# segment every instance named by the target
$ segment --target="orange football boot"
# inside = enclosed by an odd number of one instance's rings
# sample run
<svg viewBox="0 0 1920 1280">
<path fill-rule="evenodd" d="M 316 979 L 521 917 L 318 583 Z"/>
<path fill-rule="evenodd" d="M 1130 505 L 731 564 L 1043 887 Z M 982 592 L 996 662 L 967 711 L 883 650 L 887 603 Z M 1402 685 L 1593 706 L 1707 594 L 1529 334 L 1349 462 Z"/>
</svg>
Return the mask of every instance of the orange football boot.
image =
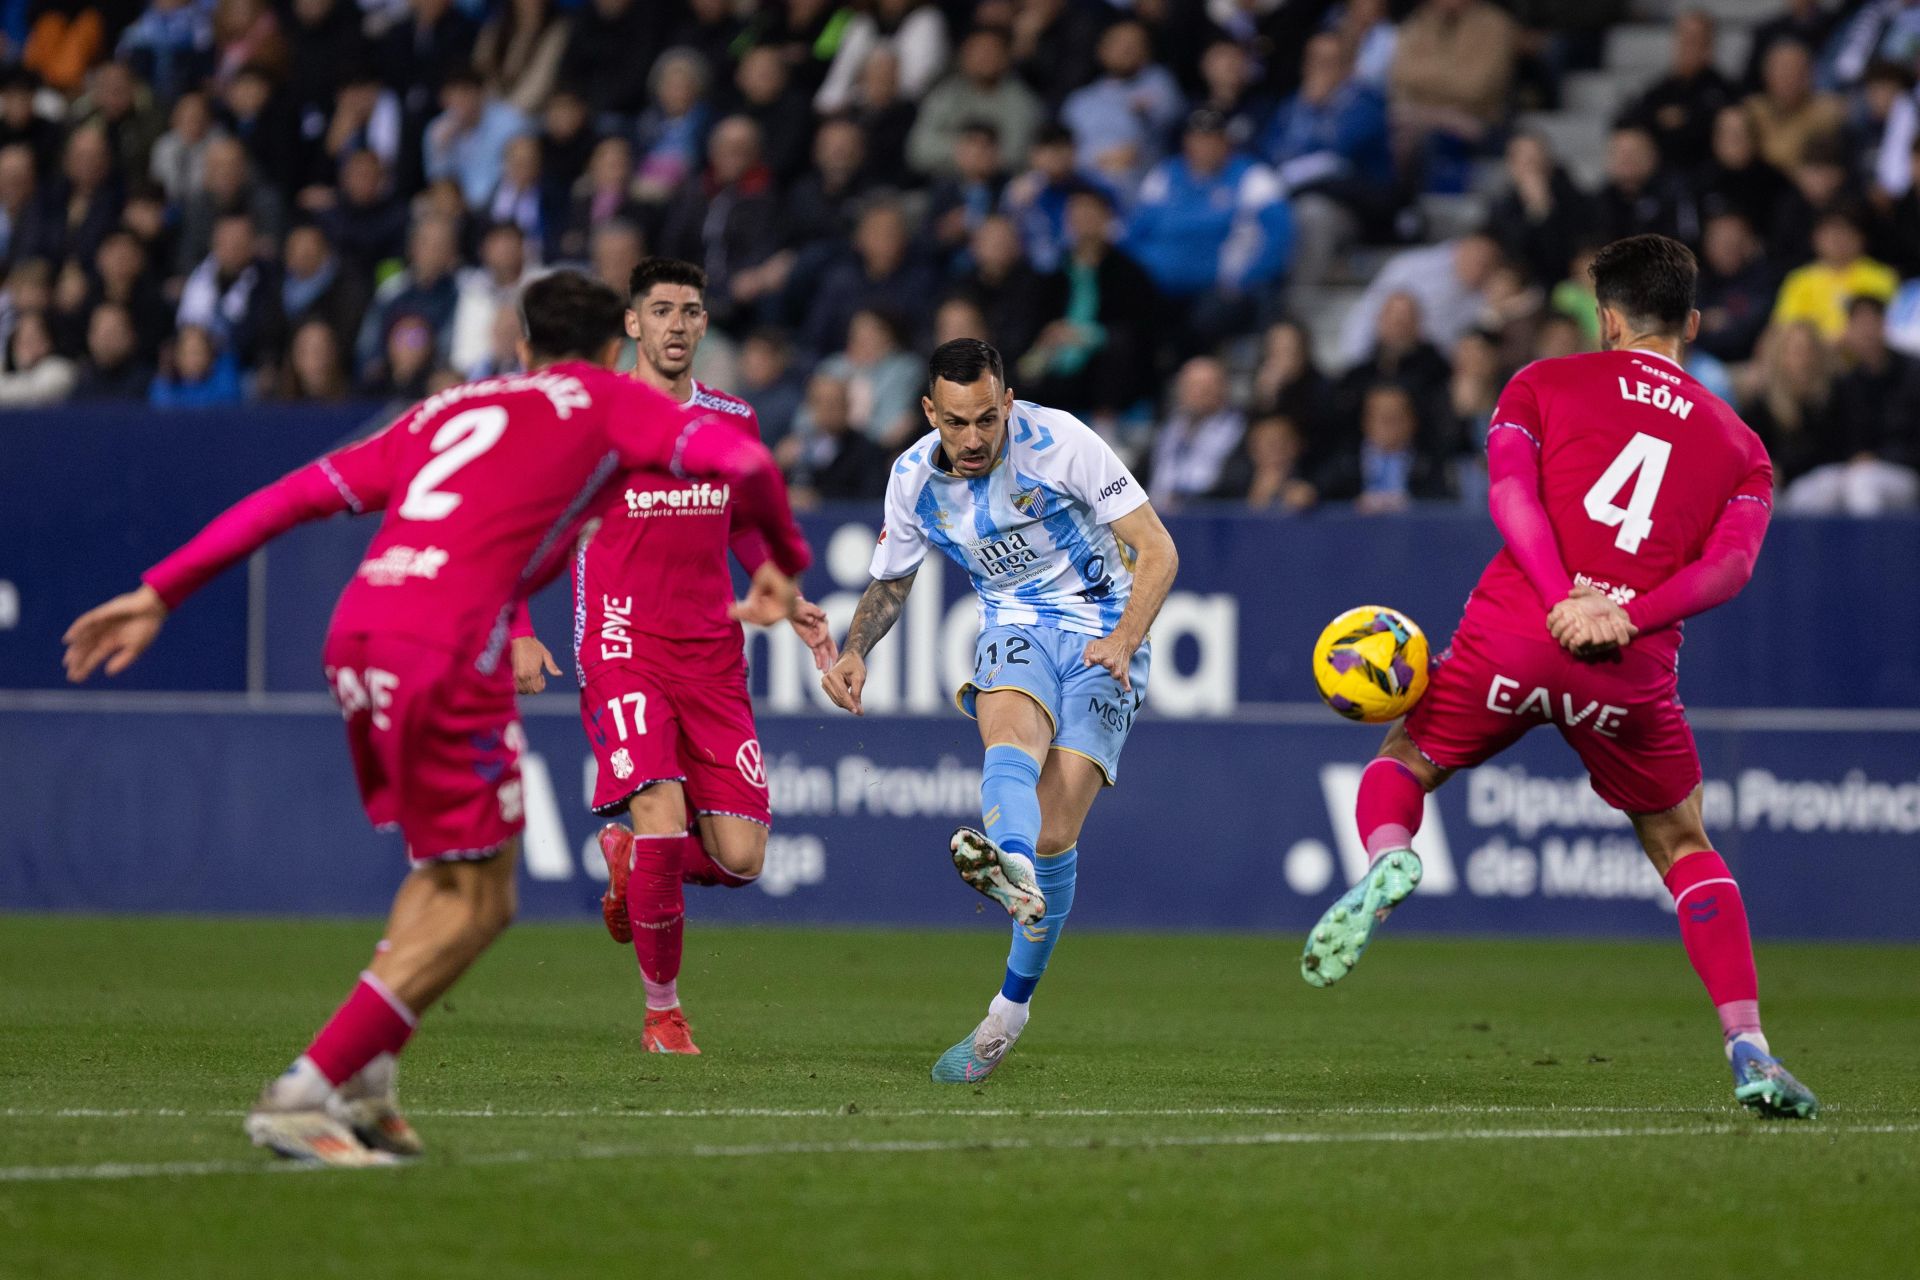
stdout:
<svg viewBox="0 0 1920 1280">
<path fill-rule="evenodd" d="M 633 936 L 626 898 L 634 851 L 634 835 L 628 827 L 619 823 L 609 823 L 601 828 L 598 834 L 598 843 L 609 873 L 609 882 L 602 899 L 603 920 L 609 934 L 618 943 L 631 944 Z"/>
<path fill-rule="evenodd" d="M 643 1049 L 648 1052 L 690 1055 L 698 1055 L 702 1052 L 692 1040 L 688 1024 L 681 1009 L 677 1006 L 668 1010 L 647 1010 L 642 1039 Z"/>
</svg>

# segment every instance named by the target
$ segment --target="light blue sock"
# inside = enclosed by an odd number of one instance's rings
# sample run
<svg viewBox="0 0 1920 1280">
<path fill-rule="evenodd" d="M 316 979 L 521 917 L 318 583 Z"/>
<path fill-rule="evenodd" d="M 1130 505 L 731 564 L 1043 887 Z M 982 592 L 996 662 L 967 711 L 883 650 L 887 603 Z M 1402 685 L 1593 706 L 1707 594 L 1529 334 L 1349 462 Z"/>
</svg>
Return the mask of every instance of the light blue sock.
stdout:
<svg viewBox="0 0 1920 1280">
<path fill-rule="evenodd" d="M 1004 850 L 1033 858 L 1040 826 L 1040 813 L 1037 790 L 1040 773 L 1040 765 L 1023 750 L 1010 744 L 995 744 L 985 750 L 981 787 L 983 825 L 984 833 Z"/>
<path fill-rule="evenodd" d="M 1008 1000 L 1022 1004 L 1027 1003 L 1045 970 L 1074 903 L 1077 862 L 1077 845 L 1053 856 L 1042 856 L 1036 859 L 1036 878 L 1047 903 L 1047 913 L 1041 923 L 1031 926 L 1014 924 L 1007 971 L 1001 993 Z"/>
</svg>

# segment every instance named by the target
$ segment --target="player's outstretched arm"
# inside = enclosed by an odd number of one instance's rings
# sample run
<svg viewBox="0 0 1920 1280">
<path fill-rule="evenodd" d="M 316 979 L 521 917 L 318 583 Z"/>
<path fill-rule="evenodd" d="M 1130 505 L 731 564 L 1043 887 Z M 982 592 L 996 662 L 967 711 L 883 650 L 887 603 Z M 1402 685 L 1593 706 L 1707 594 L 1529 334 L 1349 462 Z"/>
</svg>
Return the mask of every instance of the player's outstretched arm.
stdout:
<svg viewBox="0 0 1920 1280">
<path fill-rule="evenodd" d="M 822 685 L 828 696 L 836 705 L 857 715 L 863 714 L 861 695 L 866 677 L 865 656 L 878 641 L 885 636 L 899 617 L 918 571 L 897 578 L 873 580 L 862 596 L 850 625 L 844 649 L 837 661 L 823 674 Z"/>
<path fill-rule="evenodd" d="M 134 662 L 155 640 L 170 609 L 153 587 L 143 584 L 138 590 L 120 595 L 85 613 L 70 626 L 62 638 L 65 645 L 64 665 L 69 681 L 83 683 L 104 661 L 108 677 L 117 676 Z"/>
<path fill-rule="evenodd" d="M 1111 634 L 1088 643 L 1083 654 L 1084 665 L 1103 667 L 1130 693 L 1130 662 L 1165 602 L 1177 574 L 1179 558 L 1175 542 L 1151 504 L 1146 502 L 1109 525 L 1116 538 L 1135 551 L 1132 592 L 1125 610 Z"/>
</svg>

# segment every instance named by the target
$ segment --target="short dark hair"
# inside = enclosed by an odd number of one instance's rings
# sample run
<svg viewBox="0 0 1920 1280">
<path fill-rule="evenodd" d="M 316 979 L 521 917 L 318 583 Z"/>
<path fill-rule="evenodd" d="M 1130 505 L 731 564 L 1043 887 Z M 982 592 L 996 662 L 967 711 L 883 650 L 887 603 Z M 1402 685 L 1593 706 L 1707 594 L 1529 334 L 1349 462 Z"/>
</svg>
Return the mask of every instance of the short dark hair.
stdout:
<svg viewBox="0 0 1920 1280">
<path fill-rule="evenodd" d="M 944 380 L 960 385 L 972 385 L 984 375 L 992 378 L 1004 389 L 1006 382 L 1002 357 L 992 345 L 978 339 L 962 338 L 947 342 L 935 349 L 929 360 L 928 393 L 931 397 L 936 382 Z"/>
<path fill-rule="evenodd" d="M 521 298 L 522 329 L 529 347 L 538 355 L 553 360 L 574 357 L 592 360 L 624 332 L 624 302 L 613 289 L 579 272 L 564 269 L 539 278 L 526 286 Z"/>
<path fill-rule="evenodd" d="M 1675 239 L 1654 233 L 1620 239 L 1599 250 L 1590 269 L 1598 304 L 1620 311 L 1638 325 L 1664 334 L 1682 331 L 1695 305 L 1698 265 L 1692 251 Z"/>
<path fill-rule="evenodd" d="M 652 288 L 661 284 L 693 288 L 704 296 L 708 283 L 707 273 L 696 264 L 683 260 L 665 257 L 651 256 L 642 259 L 632 270 L 628 284 L 629 301 L 637 301 L 645 298 Z"/>
</svg>

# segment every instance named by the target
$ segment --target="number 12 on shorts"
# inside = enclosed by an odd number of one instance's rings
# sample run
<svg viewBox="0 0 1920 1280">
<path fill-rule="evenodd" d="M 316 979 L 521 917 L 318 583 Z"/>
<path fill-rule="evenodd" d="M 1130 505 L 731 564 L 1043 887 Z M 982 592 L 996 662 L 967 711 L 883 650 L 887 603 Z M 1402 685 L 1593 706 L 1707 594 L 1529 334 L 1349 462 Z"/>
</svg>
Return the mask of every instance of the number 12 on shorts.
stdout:
<svg viewBox="0 0 1920 1280">
<path fill-rule="evenodd" d="M 1634 555 L 1653 528 L 1652 512 L 1673 450 L 1671 442 L 1643 433 L 1636 433 L 1585 495 L 1584 506 L 1589 517 L 1605 526 L 1620 528 L 1615 540 L 1615 547 Z M 1616 504 L 1618 496 L 1631 480 L 1634 485 L 1624 508 Z"/>
<path fill-rule="evenodd" d="M 618 737 L 624 741 L 630 736 L 625 712 L 622 704 L 632 704 L 633 735 L 644 735 L 647 731 L 645 720 L 646 694 L 636 691 L 608 699 L 606 704 L 613 717 Z"/>
</svg>

